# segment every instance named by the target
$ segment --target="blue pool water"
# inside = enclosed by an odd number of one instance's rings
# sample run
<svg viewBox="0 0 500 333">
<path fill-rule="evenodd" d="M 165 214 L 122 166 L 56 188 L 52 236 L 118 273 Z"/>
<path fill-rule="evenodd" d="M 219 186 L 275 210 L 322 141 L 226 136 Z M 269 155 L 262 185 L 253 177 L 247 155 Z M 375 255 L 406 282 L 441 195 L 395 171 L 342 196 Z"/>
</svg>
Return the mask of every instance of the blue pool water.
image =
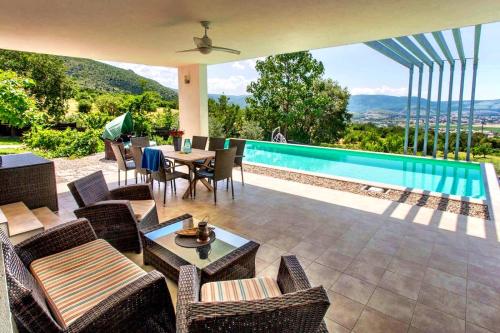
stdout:
<svg viewBox="0 0 500 333">
<path fill-rule="evenodd" d="M 387 154 L 359 151 L 276 143 L 248 140 L 245 150 L 245 161 L 329 175 L 353 178 L 360 180 L 383 183 L 479 199 L 485 199 L 485 192 L 480 165 L 476 163 L 470 163 Z"/>
</svg>

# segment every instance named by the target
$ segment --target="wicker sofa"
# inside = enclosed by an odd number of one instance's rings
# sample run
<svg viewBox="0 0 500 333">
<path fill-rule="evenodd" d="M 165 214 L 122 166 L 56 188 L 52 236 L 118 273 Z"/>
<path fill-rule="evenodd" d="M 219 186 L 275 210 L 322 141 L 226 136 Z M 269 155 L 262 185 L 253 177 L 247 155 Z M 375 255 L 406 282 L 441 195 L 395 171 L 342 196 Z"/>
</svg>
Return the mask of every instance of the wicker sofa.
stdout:
<svg viewBox="0 0 500 333">
<path fill-rule="evenodd" d="M 53 228 L 14 246 L 10 242 L 4 233 L 0 231 L 0 243 L 4 258 L 10 307 L 19 332 L 175 332 L 175 317 L 174 310 L 164 276 L 156 271 L 147 273 L 124 256 L 106 242 L 97 238 L 89 222 L 83 218 Z M 113 270 L 113 265 L 120 268 L 120 274 Z M 104 263 L 103 260 L 109 260 L 111 264 Z M 73 263 L 76 255 L 78 262 Z"/>
<path fill-rule="evenodd" d="M 195 266 L 189 265 L 181 267 L 178 285 L 177 313 L 177 332 L 181 333 L 240 332 L 309 333 L 328 332 L 323 319 L 330 304 L 325 290 L 321 286 L 312 288 L 300 264 L 295 256 L 284 256 L 281 260 L 278 276 L 273 291 L 271 286 L 264 291 L 261 298 L 247 296 L 258 294 L 258 287 L 266 283 L 263 279 L 243 280 L 216 282 L 203 285 L 200 292 L 199 277 Z M 253 289 L 251 292 L 241 291 L 245 282 Z M 203 289 L 210 284 L 214 289 L 206 291 Z M 226 287 L 227 283 L 234 284 L 236 288 Z M 221 301 L 220 297 L 229 299 Z"/>
<path fill-rule="evenodd" d="M 89 219 L 98 237 L 106 240 L 120 251 L 133 251 L 140 253 L 142 249 L 139 233 L 140 229 L 159 223 L 156 206 L 151 188 L 148 184 L 130 185 L 109 190 L 104 177 L 101 170 L 67 184 L 75 200 L 80 208 L 74 212 L 77 217 Z"/>
</svg>

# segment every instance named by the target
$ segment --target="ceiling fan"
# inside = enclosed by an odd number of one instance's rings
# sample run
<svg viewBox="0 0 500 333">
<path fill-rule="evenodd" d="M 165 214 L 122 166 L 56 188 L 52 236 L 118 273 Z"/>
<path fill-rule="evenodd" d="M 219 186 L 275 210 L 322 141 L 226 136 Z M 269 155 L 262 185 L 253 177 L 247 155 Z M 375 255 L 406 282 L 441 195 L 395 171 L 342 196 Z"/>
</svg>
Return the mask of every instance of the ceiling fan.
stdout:
<svg viewBox="0 0 500 333">
<path fill-rule="evenodd" d="M 213 50 L 216 51 L 226 52 L 238 55 L 241 53 L 240 51 L 228 48 L 215 46 L 212 45 L 212 41 L 207 35 L 207 30 L 209 29 L 210 23 L 209 21 L 201 21 L 200 23 L 205 30 L 204 35 L 202 38 L 197 37 L 193 37 L 194 42 L 197 48 L 187 50 L 177 51 L 178 53 L 189 52 L 199 52 L 203 54 L 210 54 Z"/>
</svg>

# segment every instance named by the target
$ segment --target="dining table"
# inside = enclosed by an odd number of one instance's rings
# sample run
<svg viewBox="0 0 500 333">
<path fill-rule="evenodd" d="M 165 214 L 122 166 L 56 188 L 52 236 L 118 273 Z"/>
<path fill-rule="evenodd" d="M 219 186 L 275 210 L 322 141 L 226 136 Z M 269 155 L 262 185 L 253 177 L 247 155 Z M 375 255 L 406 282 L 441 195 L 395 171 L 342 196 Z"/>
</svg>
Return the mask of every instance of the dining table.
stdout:
<svg viewBox="0 0 500 333">
<path fill-rule="evenodd" d="M 166 146 L 162 147 L 158 147 L 163 151 L 164 157 L 170 159 L 179 164 L 187 166 L 189 170 L 191 186 L 187 188 L 187 189 L 181 198 L 185 199 L 189 197 L 191 193 L 190 188 L 193 189 L 195 185 L 194 177 L 190 176 L 194 173 L 195 167 L 209 167 L 210 163 L 215 157 L 215 151 L 211 151 L 198 149 L 192 149 L 191 152 L 187 153 L 180 151 L 175 151 L 170 146 Z M 200 179 L 201 183 L 210 191 L 214 191 L 212 185 L 205 179 Z M 202 160 L 202 165 L 197 163 Z"/>
</svg>

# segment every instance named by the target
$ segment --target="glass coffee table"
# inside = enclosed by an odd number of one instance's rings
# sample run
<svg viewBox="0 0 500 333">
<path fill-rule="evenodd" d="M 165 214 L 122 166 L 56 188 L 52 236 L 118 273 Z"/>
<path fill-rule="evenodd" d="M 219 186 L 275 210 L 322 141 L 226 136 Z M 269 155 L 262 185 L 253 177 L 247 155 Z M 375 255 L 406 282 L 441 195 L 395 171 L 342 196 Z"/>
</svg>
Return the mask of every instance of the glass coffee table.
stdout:
<svg viewBox="0 0 500 333">
<path fill-rule="evenodd" d="M 178 281 L 180 267 L 184 265 L 193 265 L 197 267 L 202 283 L 208 282 L 248 278 L 255 278 L 255 256 L 260 245 L 221 228 L 214 226 L 215 238 L 210 244 L 195 248 L 188 248 L 177 245 L 175 241 L 176 231 L 193 226 L 193 216 L 186 214 L 157 225 L 145 228 L 140 231 L 143 247 L 144 264 L 151 265 L 168 277 L 176 282 Z"/>
</svg>

